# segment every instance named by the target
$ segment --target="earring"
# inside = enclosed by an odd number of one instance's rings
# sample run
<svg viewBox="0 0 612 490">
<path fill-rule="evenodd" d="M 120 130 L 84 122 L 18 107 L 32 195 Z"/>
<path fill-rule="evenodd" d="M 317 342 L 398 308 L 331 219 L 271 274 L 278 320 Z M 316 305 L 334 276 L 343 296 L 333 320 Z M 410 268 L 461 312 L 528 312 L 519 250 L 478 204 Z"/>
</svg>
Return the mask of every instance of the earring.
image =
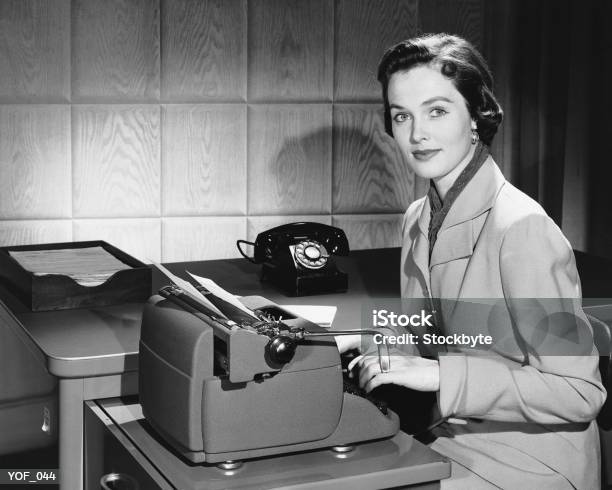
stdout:
<svg viewBox="0 0 612 490">
<path fill-rule="evenodd" d="M 474 145 L 478 142 L 479 138 L 479 135 L 477 131 L 476 124 L 474 123 L 472 124 L 471 133 L 471 141 L 472 145 Z"/>
</svg>

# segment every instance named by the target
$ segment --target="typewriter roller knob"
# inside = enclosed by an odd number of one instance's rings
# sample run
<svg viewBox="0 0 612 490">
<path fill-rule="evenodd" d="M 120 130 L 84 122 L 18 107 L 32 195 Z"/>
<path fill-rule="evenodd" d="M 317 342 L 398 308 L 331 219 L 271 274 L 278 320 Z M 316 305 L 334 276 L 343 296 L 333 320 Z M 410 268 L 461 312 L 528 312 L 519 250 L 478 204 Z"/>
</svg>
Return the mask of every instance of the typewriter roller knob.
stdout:
<svg viewBox="0 0 612 490">
<path fill-rule="evenodd" d="M 267 352 L 271 361 L 281 365 L 290 362 L 295 354 L 297 343 L 293 338 L 283 335 L 277 335 L 267 344 Z"/>
</svg>

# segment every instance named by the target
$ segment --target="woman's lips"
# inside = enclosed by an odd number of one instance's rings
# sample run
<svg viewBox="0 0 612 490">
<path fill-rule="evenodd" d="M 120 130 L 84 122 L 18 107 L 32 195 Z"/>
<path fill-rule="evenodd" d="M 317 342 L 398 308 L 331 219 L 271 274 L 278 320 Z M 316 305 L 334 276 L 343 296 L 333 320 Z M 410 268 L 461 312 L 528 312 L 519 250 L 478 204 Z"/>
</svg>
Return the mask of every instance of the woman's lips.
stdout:
<svg viewBox="0 0 612 490">
<path fill-rule="evenodd" d="M 428 161 L 440 151 L 439 149 L 434 149 L 436 150 L 421 150 L 413 151 L 412 153 L 415 159 L 421 161 Z"/>
</svg>

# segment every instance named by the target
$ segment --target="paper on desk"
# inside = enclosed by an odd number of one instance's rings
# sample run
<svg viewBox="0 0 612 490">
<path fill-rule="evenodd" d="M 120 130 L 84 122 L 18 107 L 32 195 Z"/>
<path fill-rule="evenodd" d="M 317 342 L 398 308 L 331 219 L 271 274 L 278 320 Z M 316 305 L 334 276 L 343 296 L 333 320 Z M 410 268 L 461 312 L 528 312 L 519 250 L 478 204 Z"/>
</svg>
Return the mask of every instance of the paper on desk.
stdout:
<svg viewBox="0 0 612 490">
<path fill-rule="evenodd" d="M 229 303 L 255 319 L 258 319 L 256 315 L 238 300 L 235 295 L 231 294 L 213 281 L 211 279 L 198 276 L 186 271 L 194 280 L 217 297 Z"/>
<path fill-rule="evenodd" d="M 295 315 L 303 318 L 321 326 L 327 328 L 331 327 L 334 318 L 337 311 L 337 306 L 309 305 L 282 305 L 282 308 L 294 314 Z"/>
<path fill-rule="evenodd" d="M 154 266 L 158 268 L 171 282 L 193 296 L 208 308 L 216 313 L 221 317 L 226 318 L 226 316 L 197 290 L 196 287 L 187 281 L 173 274 L 166 268 L 162 265 L 156 262 L 152 262 Z"/>
</svg>

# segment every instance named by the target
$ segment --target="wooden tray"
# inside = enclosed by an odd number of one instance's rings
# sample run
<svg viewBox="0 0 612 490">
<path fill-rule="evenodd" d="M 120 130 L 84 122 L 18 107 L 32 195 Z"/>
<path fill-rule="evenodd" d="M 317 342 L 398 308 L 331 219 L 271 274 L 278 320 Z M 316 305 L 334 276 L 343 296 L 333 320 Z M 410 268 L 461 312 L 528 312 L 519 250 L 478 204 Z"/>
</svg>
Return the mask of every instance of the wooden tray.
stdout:
<svg viewBox="0 0 612 490">
<path fill-rule="evenodd" d="M 0 247 L 0 280 L 5 287 L 33 311 L 43 311 L 78 308 L 85 308 L 131 302 L 144 302 L 151 294 L 151 270 L 148 266 L 117 248 L 104 241 L 86 241 L 35 245 Z M 23 267 L 8 253 L 18 251 L 39 251 L 83 248 L 100 247 L 130 267 L 118 271 L 101 284 L 96 286 L 84 286 L 68 276 L 59 274 L 36 275 Z"/>
</svg>

